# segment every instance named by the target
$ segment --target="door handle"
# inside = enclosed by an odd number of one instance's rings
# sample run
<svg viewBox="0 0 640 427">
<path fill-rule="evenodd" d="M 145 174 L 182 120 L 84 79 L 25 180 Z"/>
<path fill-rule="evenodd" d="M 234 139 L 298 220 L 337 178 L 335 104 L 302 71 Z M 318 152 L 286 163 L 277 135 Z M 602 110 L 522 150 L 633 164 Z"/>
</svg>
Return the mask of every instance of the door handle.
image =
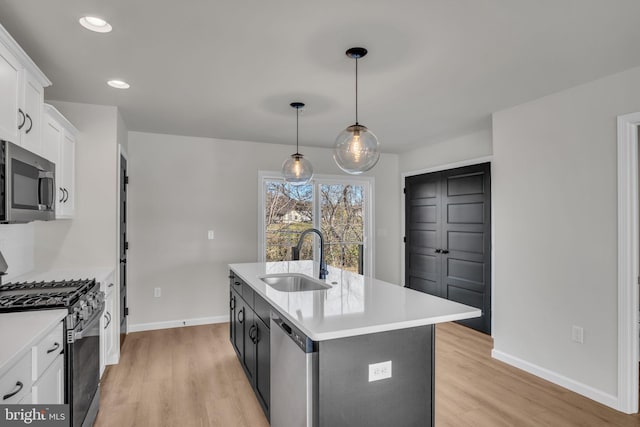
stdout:
<svg viewBox="0 0 640 427">
<path fill-rule="evenodd" d="M 60 346 L 61 345 L 57 342 L 55 342 L 53 347 L 51 349 L 47 350 L 47 354 L 51 353 L 57 350 Z"/>
<path fill-rule="evenodd" d="M 16 388 L 14 391 L 7 394 L 3 396 L 3 400 L 6 400 L 12 397 L 18 393 L 23 389 L 24 385 L 22 382 L 18 381 L 16 383 Z"/>
<path fill-rule="evenodd" d="M 257 343 L 257 335 L 256 333 L 257 329 L 255 325 L 255 324 L 251 326 L 249 330 L 249 336 L 252 342 L 255 344 Z"/>
<path fill-rule="evenodd" d="M 21 130 L 24 126 L 26 122 L 26 118 L 24 113 L 19 107 L 18 112 L 22 117 L 22 121 L 18 126 L 18 130 Z"/>
<path fill-rule="evenodd" d="M 68 201 L 69 197 L 68 190 L 65 188 L 63 188 L 64 194 L 65 192 L 65 197 L 64 202 L 66 203 Z"/>
<path fill-rule="evenodd" d="M 443 249 L 442 252 L 444 254 L 448 254 L 449 252 L 449 250 Z"/>
<path fill-rule="evenodd" d="M 59 201 L 59 203 L 63 203 L 64 201 L 64 192 L 63 188 L 60 187 L 59 189 L 62 195 Z"/>
<path fill-rule="evenodd" d="M 244 321 L 244 308 L 242 309 L 238 312 L 238 321 L 239 323 L 243 323 Z M 242 315 L 242 319 L 241 320 L 240 315 Z"/>
<path fill-rule="evenodd" d="M 24 132 L 27 134 L 32 130 L 33 124 L 32 118 L 28 115 L 30 114 L 25 114 L 26 118 L 28 119 L 30 123 L 28 129 Z"/>
</svg>

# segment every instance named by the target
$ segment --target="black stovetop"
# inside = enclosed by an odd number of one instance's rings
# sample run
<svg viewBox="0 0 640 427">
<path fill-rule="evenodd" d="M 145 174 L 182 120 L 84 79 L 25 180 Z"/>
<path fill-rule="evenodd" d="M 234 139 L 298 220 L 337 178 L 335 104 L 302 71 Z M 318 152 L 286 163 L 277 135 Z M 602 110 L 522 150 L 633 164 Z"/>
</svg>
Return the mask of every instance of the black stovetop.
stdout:
<svg viewBox="0 0 640 427">
<path fill-rule="evenodd" d="M 8 283 L 0 286 L 0 312 L 7 312 L 39 309 L 68 308 L 72 306 L 85 294 L 96 285 L 95 279 L 83 279 L 79 280 L 52 281 L 48 282 L 26 282 Z"/>
</svg>

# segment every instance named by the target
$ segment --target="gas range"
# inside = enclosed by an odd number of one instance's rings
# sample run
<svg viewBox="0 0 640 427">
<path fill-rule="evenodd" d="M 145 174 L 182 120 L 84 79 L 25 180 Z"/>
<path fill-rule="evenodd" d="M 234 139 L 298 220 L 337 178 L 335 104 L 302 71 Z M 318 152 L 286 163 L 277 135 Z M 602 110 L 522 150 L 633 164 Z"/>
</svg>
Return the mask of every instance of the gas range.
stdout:
<svg viewBox="0 0 640 427">
<path fill-rule="evenodd" d="M 29 282 L 8 283 L 0 286 L 0 313 L 32 310 L 53 309 L 66 309 L 69 313 L 65 319 L 64 326 L 66 340 L 63 353 L 65 358 L 65 402 L 70 405 L 72 427 L 91 426 L 97 414 L 99 399 L 99 379 L 100 323 L 104 309 L 104 295 L 95 279 Z"/>
<path fill-rule="evenodd" d="M 95 279 L 76 280 L 28 282 L 9 283 L 4 285 L 0 285 L 0 312 L 9 312 L 40 309 L 49 309 L 68 308 L 74 306 L 78 301 L 91 295 L 95 297 L 96 290 L 92 289 L 96 287 Z"/>
</svg>

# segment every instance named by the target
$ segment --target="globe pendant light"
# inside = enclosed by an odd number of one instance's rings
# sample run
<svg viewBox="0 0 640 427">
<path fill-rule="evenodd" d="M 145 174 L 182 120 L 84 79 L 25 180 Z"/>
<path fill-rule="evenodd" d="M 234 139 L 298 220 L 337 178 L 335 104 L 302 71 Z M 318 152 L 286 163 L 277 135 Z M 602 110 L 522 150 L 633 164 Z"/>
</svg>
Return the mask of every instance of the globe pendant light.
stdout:
<svg viewBox="0 0 640 427">
<path fill-rule="evenodd" d="M 311 179 L 313 175 L 313 169 L 311 164 L 308 160 L 304 159 L 303 155 L 299 153 L 298 148 L 299 122 L 299 110 L 306 105 L 300 102 L 293 102 L 289 105 L 296 109 L 296 153 L 292 154 L 291 157 L 284 162 L 282 167 L 282 171 L 285 181 L 293 185 L 300 185 L 307 184 Z"/>
<path fill-rule="evenodd" d="M 336 163 L 340 169 L 347 173 L 357 175 L 369 170 L 375 166 L 380 157 L 379 144 L 377 137 L 365 126 L 358 123 L 358 59 L 363 58 L 367 53 L 367 49 L 360 47 L 355 47 L 347 50 L 346 55 L 351 58 L 356 60 L 356 93 L 355 124 L 348 127 L 337 136 L 334 146 L 333 156 Z"/>
</svg>

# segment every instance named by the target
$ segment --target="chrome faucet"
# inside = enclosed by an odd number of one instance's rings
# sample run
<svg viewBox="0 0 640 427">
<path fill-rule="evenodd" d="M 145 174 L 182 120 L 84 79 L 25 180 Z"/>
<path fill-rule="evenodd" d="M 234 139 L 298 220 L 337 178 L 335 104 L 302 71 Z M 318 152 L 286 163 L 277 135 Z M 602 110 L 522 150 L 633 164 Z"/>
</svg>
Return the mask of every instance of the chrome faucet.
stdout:
<svg viewBox="0 0 640 427">
<path fill-rule="evenodd" d="M 319 236 L 320 240 L 320 264 L 319 279 L 323 280 L 326 279 L 328 272 L 327 267 L 325 263 L 324 256 L 324 239 L 322 234 L 320 230 L 314 228 L 310 228 L 303 231 L 300 235 L 298 242 L 296 246 L 292 247 L 292 258 L 295 260 L 299 259 L 299 253 L 305 236 L 310 233 L 315 233 Z"/>
</svg>

